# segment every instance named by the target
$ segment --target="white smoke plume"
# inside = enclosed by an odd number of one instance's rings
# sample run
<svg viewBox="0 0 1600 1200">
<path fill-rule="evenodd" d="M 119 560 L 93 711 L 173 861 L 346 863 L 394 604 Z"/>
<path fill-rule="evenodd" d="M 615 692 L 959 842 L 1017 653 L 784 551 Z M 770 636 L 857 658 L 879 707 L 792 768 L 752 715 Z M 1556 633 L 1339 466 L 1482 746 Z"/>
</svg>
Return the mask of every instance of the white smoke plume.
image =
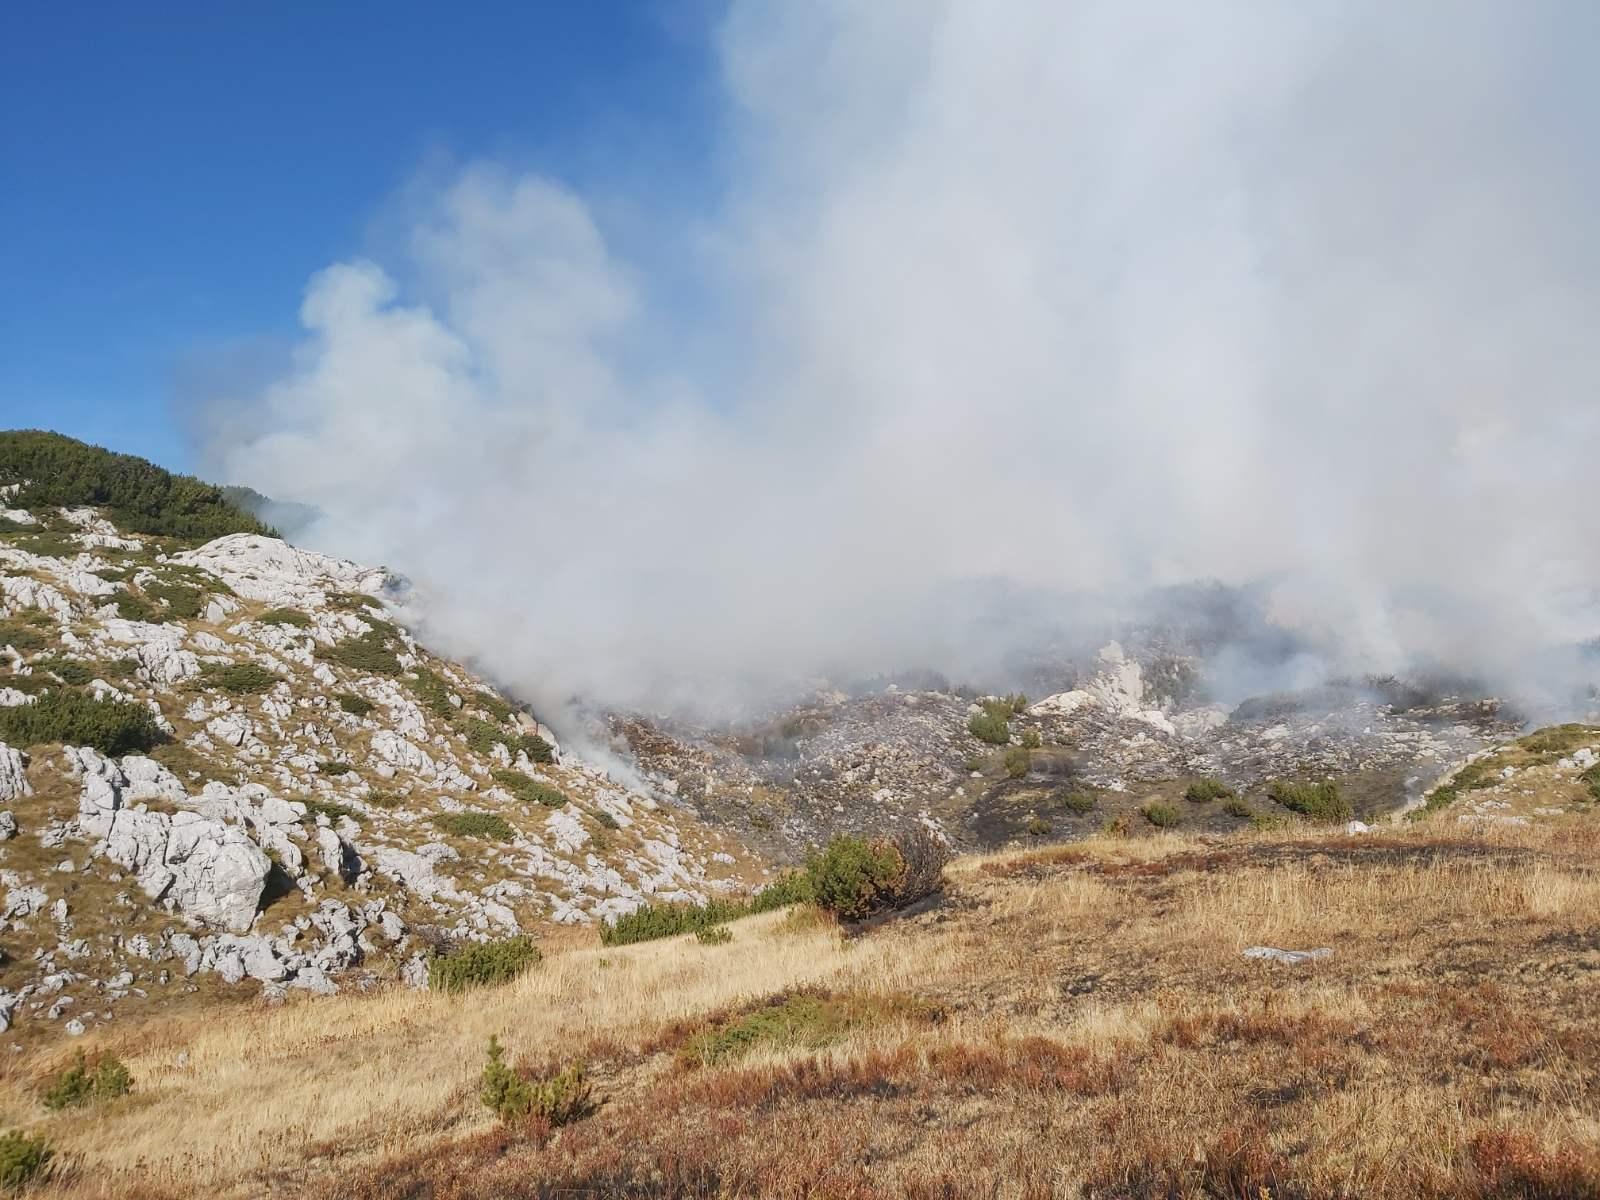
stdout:
<svg viewBox="0 0 1600 1200">
<path fill-rule="evenodd" d="M 841 669 L 969 668 L 1022 629 L 975 628 L 955 594 L 974 581 L 1003 581 L 1032 595 L 1125 596 L 1194 579 L 1269 583 L 1269 611 L 1362 670 L 1442 662 L 1516 682 L 1536 651 L 1596 635 L 1600 520 L 1591 480 L 1599 433 L 1600 153 L 1592 136 L 1597 9 L 1584 3 L 1073 3 L 1066 0 L 733 3 L 714 30 L 723 74 L 722 193 L 705 211 L 643 230 L 664 252 L 625 257 L 584 196 L 552 179 L 477 162 L 423 195 L 391 257 L 333 264 L 309 282 L 293 368 L 233 410 L 207 455 L 221 475 L 328 513 L 309 541 L 402 570 L 422 588 L 433 636 L 531 694 L 665 707 Z"/>
</svg>

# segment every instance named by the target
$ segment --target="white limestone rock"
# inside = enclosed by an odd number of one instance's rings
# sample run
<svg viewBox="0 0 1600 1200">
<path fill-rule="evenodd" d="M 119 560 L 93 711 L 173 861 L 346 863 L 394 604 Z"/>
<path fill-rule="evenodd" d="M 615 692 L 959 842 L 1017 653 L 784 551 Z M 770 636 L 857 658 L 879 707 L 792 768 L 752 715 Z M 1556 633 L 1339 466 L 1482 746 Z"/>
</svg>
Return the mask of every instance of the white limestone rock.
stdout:
<svg viewBox="0 0 1600 1200">
<path fill-rule="evenodd" d="M 243 533 L 224 536 L 194 550 L 173 555 L 173 561 L 200 568 L 219 576 L 239 596 L 276 605 L 324 607 L 329 591 L 356 592 L 377 596 L 388 580 L 387 572 L 289 546 L 279 539 Z"/>
<path fill-rule="evenodd" d="M 9 802 L 33 794 L 27 779 L 23 759 L 20 752 L 4 743 L 0 743 L 0 802 Z"/>
</svg>

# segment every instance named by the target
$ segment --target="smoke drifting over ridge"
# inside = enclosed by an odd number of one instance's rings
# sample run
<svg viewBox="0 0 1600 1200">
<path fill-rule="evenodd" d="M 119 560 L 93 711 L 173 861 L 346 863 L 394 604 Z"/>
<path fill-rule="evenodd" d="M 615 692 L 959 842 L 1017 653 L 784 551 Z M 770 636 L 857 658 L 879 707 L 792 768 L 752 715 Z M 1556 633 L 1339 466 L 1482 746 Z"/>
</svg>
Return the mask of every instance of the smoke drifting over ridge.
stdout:
<svg viewBox="0 0 1600 1200">
<path fill-rule="evenodd" d="M 1588 4 L 973 4 L 732 4 L 716 33 L 725 84 L 723 196 L 693 224 L 655 230 L 674 268 L 624 259 L 586 199 L 551 179 L 478 162 L 426 194 L 394 259 L 333 264 L 309 282 L 293 369 L 230 408 L 207 455 L 220 475 L 329 513 L 308 543 L 395 567 L 421 585 L 434 638 L 537 696 L 581 693 L 614 704 L 709 703 L 799 676 L 923 665 L 965 675 L 1032 634 L 1027 620 L 971 620 L 975 580 L 1037 598 L 1070 592 L 1097 614 L 1146 589 L 1201 579 L 1263 584 L 1267 612 L 1354 671 L 1439 662 L 1526 684 L 1535 652 L 1600 634 L 1600 512 L 1589 485 L 1600 423 L 1600 358 L 1592 337 L 1600 287 L 1600 159 L 1589 133 L 1600 22 Z"/>
</svg>

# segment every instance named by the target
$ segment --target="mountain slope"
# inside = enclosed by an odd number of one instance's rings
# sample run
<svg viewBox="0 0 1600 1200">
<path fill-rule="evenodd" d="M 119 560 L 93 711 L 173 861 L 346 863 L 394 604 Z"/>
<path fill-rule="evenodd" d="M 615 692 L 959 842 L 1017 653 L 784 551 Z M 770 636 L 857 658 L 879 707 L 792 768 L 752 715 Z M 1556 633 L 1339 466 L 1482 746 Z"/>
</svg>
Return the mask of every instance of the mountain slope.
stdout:
<svg viewBox="0 0 1600 1200">
<path fill-rule="evenodd" d="M 41 504 L 31 496 L 85 495 L 13 479 L 0 543 L 0 1021 L 14 1039 L 61 1027 L 75 1033 L 218 982 L 273 996 L 292 988 L 322 991 L 394 977 L 422 983 L 430 950 L 458 941 L 501 937 L 628 912 L 646 897 L 696 899 L 736 884 L 756 866 L 690 817 L 628 787 L 556 745 L 550 731 L 484 681 L 421 647 L 403 626 L 405 596 L 387 573 L 300 550 L 258 532 L 238 531 L 212 541 L 133 531 L 140 524 L 183 527 L 149 504 L 130 518 L 126 492 L 111 491 L 118 508 Z M 199 525 L 250 520 L 209 501 L 184 510 Z M 149 495 L 199 496 L 150 468 Z"/>
</svg>

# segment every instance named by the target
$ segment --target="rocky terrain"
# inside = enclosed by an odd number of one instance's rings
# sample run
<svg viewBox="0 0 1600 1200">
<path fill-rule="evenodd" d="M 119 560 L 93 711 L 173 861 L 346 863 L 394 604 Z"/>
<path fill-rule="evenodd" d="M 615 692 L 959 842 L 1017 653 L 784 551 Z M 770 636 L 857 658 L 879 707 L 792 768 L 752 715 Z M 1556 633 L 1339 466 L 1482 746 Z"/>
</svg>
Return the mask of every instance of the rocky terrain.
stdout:
<svg viewBox="0 0 1600 1200">
<path fill-rule="evenodd" d="M 206 542 L 130 533 L 93 506 L 25 505 L 26 480 L 7 484 L 0 531 L 0 729 L 24 729 L 0 745 L 0 1031 L 80 1033 L 172 995 L 201 989 L 272 998 L 293 989 L 327 993 L 388 978 L 424 984 L 427 952 L 440 944 L 599 921 L 653 898 L 696 900 L 759 875 L 755 861 L 684 812 L 637 791 L 562 749 L 549 729 L 478 677 L 422 648 L 404 628 L 406 592 L 383 571 L 306 552 L 266 535 L 240 532 Z M 93 748 L 24 718 L 52 719 L 66 704 L 79 724 L 138 705 L 151 714 L 149 745 Z"/>
<path fill-rule="evenodd" d="M 610 718 L 609 731 L 661 790 L 684 801 L 707 821 L 732 828 L 773 855 L 792 858 L 837 832 L 886 832 L 912 821 L 933 824 L 959 848 L 990 849 L 1028 839 L 1084 836 L 1157 800 L 1173 800 L 1196 778 L 1215 778 L 1253 799 L 1256 818 L 1280 810 L 1262 792 L 1272 780 L 1338 780 L 1360 815 L 1371 818 L 1405 807 L 1461 759 L 1516 730 L 1491 703 L 1455 697 L 1407 695 L 1393 679 L 1342 684 L 1290 695 L 1267 696 L 1232 707 L 1173 699 L 1173 688 L 1149 683 L 1152 674 L 1166 682 L 1175 662 L 1190 675 L 1202 669 L 1198 659 L 1175 659 L 1169 649 L 1139 655 L 1112 641 L 1073 688 L 1030 702 L 1015 696 L 1001 744 L 975 736 L 968 724 L 999 699 L 965 691 L 887 688 L 866 695 L 824 694 L 756 725 L 730 731 L 636 716 Z M 1188 823 L 1223 833 L 1251 820 L 1214 807 L 1188 809 Z"/>
</svg>

